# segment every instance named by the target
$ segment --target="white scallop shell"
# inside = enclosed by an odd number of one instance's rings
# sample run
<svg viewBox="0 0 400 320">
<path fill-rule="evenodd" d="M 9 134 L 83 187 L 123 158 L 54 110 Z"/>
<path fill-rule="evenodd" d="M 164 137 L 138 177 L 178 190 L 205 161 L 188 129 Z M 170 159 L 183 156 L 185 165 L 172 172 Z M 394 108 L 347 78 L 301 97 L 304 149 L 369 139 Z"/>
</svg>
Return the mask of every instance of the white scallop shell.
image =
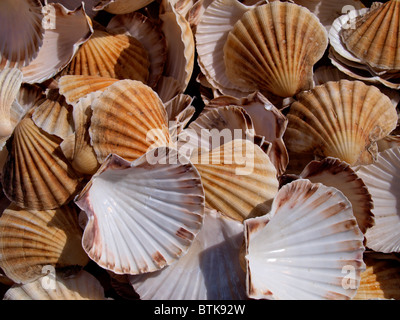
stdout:
<svg viewBox="0 0 400 320">
<path fill-rule="evenodd" d="M 376 161 L 372 164 L 361 166 L 357 172 L 358 176 L 363 180 L 371 194 L 374 205 L 373 212 L 375 216 L 375 226 L 367 230 L 366 237 L 367 241 L 365 246 L 373 250 L 387 253 L 392 252 L 400 252 L 400 212 L 398 208 L 398 201 L 400 194 L 400 147 L 395 147 L 379 153 Z"/>
<path fill-rule="evenodd" d="M 230 219 L 216 211 L 207 209 L 205 213 L 203 226 L 186 255 L 173 264 L 160 271 L 136 276 L 129 276 L 131 284 L 142 300 L 240 300 L 246 298 L 245 283 L 245 274 L 239 263 L 239 253 L 243 240 L 243 226 L 240 222 Z"/>
<path fill-rule="evenodd" d="M 363 258 L 364 247 L 362 242 L 363 236 L 357 225 L 350 202 L 337 189 L 318 184 L 313 184 L 308 180 L 300 179 L 282 187 L 275 198 L 272 207 L 271 212 L 267 215 L 245 221 L 246 260 L 247 266 L 247 291 L 250 298 L 261 299 L 297 299 L 301 300 L 322 299 L 349 299 L 355 295 L 359 283 L 361 271 L 365 269 Z"/>
<path fill-rule="evenodd" d="M 184 164 L 162 163 L 162 159 L 157 159 L 149 153 L 131 163 L 115 155 L 110 155 L 75 201 L 80 208 L 85 211 L 88 217 L 88 222 L 83 233 L 83 246 L 90 258 L 102 267 L 118 274 L 137 274 L 159 270 L 175 261 L 187 252 L 202 225 L 204 206 L 204 193 L 199 174 L 191 163 Z M 159 155 L 170 149 L 159 148 L 155 150 Z"/>
</svg>

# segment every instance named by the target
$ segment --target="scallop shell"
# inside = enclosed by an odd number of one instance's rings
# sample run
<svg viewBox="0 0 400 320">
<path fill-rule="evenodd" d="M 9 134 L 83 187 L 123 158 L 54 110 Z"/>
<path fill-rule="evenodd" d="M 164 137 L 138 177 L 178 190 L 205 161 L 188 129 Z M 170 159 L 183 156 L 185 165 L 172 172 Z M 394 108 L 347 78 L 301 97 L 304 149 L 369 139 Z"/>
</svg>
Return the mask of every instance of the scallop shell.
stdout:
<svg viewBox="0 0 400 320">
<path fill-rule="evenodd" d="M 191 164 L 170 163 L 162 164 L 149 153 L 131 163 L 115 155 L 110 155 L 82 192 L 75 200 L 78 206 L 87 213 L 88 219 L 83 236 L 83 246 L 89 257 L 102 267 L 117 274 L 139 274 L 159 270 L 175 261 L 185 254 L 193 242 L 202 225 L 204 210 L 204 193 L 199 174 Z M 170 149 L 161 148 L 156 151 L 165 154 L 170 154 Z"/>
<path fill-rule="evenodd" d="M 159 271 L 152 273 L 129 277 L 130 282 L 135 290 L 140 296 L 140 300 L 241 300 L 246 299 L 245 280 L 245 272 L 241 269 L 238 258 L 240 248 L 244 240 L 242 223 L 228 218 L 214 210 L 206 209 L 203 226 L 186 255 L 173 264 Z"/>
<path fill-rule="evenodd" d="M 53 275 L 44 276 L 32 282 L 21 285 L 13 285 L 5 294 L 3 300 L 106 300 L 104 290 L 100 282 L 92 275 L 88 272 L 83 270 L 71 277 L 65 277 L 62 273 L 57 272 Z"/>
<path fill-rule="evenodd" d="M 253 216 L 258 216 L 268 212 L 270 203 L 278 190 L 278 181 L 276 177 L 276 170 L 269 158 L 259 147 L 249 140 L 240 140 L 236 139 L 209 151 L 205 150 L 194 151 L 191 157 L 191 161 L 200 173 L 205 192 L 207 206 L 219 211 L 231 218 L 240 221 Z"/>
<path fill-rule="evenodd" d="M 388 97 L 380 92 L 376 87 L 367 85 L 359 81 L 342 80 L 338 82 L 328 82 L 313 89 L 298 95 L 295 102 L 291 105 L 287 117 L 289 121 L 284 138 L 286 146 L 291 152 L 309 154 L 322 158 L 327 156 L 338 158 L 352 166 L 359 164 L 371 163 L 376 157 L 377 149 L 376 142 L 390 133 L 397 125 L 397 115 L 396 110 Z"/>
<path fill-rule="evenodd" d="M 261 93 L 257 92 L 241 99 L 227 96 L 221 96 L 213 99 L 207 103 L 206 107 L 207 109 L 225 105 L 236 105 L 242 107 L 250 117 L 254 127 L 254 134 L 261 137 L 266 141 L 272 144 L 268 154 L 271 160 L 274 164 L 277 170 L 277 175 L 282 175 L 286 169 L 289 161 L 288 154 L 283 139 L 284 133 L 285 133 L 288 121 L 282 112 L 277 108 L 264 96 Z"/>
<path fill-rule="evenodd" d="M 355 22 L 354 28 L 347 28 L 342 31 L 342 37 L 347 49 L 357 57 L 364 63 L 368 64 L 371 68 L 381 70 L 400 70 L 400 59 L 399 57 L 400 49 L 397 45 L 400 29 L 399 18 L 400 2 L 396 0 L 391 0 L 370 10 L 367 14 L 359 17 Z"/>
<path fill-rule="evenodd" d="M 301 178 L 310 180 L 313 183 L 321 183 L 326 186 L 333 187 L 341 191 L 345 195 L 352 205 L 353 213 L 357 221 L 359 229 L 365 234 L 366 231 L 373 226 L 375 222 L 373 212 L 372 214 L 373 204 L 372 199 L 367 187 L 363 181 L 351 167 L 346 163 L 335 158 L 328 157 L 320 161 L 313 161 L 309 163 L 300 175 Z"/>
<path fill-rule="evenodd" d="M 116 15 L 130 13 L 138 10 L 146 6 L 155 0 L 101 0 L 93 9 L 93 10 L 98 11 L 103 10 L 113 14 L 118 14 Z"/>
<path fill-rule="evenodd" d="M 400 218 L 397 206 L 397 200 L 399 196 L 400 185 L 397 178 L 400 171 L 400 147 L 394 147 L 394 148 L 386 150 L 378 154 L 378 158 L 374 163 L 360 167 L 357 172 L 358 176 L 363 180 L 371 194 L 374 205 L 372 212 L 375 216 L 375 226 L 367 230 L 366 237 L 367 241 L 366 246 L 374 251 L 387 252 L 400 252 L 400 239 L 399 232 Z"/>
<path fill-rule="evenodd" d="M 98 91 L 103 91 L 109 86 L 114 83 L 118 81 L 118 79 L 98 76 L 67 75 L 63 75 L 58 81 L 59 92 L 65 97 L 67 103 L 71 104 L 78 101 L 81 98 L 93 92 Z"/>
<path fill-rule="evenodd" d="M 64 70 L 63 75 L 76 75 L 97 76 L 120 79 L 129 79 L 141 81 L 145 83 L 148 81 L 150 64 L 148 58 L 148 53 L 141 43 L 135 38 L 125 34 L 117 34 L 97 29 L 95 29 L 93 34 L 89 40 L 80 47 L 80 49 L 72 60 L 68 67 Z"/>
<path fill-rule="evenodd" d="M 323 299 L 350 299 L 354 297 L 360 282 L 360 273 L 366 269 L 363 260 L 364 247 L 362 243 L 363 237 L 352 212 L 351 204 L 341 192 L 334 188 L 325 186 L 321 184 L 313 184 L 308 180 L 300 179 L 282 187 L 275 198 L 270 213 L 261 217 L 245 220 L 246 257 L 247 269 L 247 290 L 249 298 L 258 299 L 281 299 L 285 300 L 298 299 L 302 300 Z"/>
<path fill-rule="evenodd" d="M 0 266 L 7 276 L 16 283 L 25 283 L 33 281 L 43 276 L 43 267 L 50 266 L 60 268 L 80 266 L 83 267 L 89 262 L 89 258 L 84 251 L 81 244 L 82 238 L 82 231 L 78 224 L 78 217 L 75 208 L 71 206 L 65 206 L 54 210 L 38 211 L 21 209 L 12 203 L 3 213 L 0 219 Z"/>
<path fill-rule="evenodd" d="M 190 95 L 184 94 L 179 94 L 174 98 L 165 103 L 165 107 L 168 115 L 169 125 L 169 130 L 172 141 L 176 140 L 178 134 L 182 132 L 182 131 L 193 117 L 197 109 L 192 105 L 193 99 Z"/>
<path fill-rule="evenodd" d="M 46 3 L 59 3 L 63 5 L 65 7 L 70 10 L 73 10 L 80 6 L 83 1 L 86 14 L 92 19 L 94 19 L 97 14 L 97 11 L 94 11 L 93 8 L 98 2 L 100 0 L 56 0 L 58 1 L 52 0 L 46 0 Z"/>
<path fill-rule="evenodd" d="M 366 265 L 366 270 L 361 273 L 361 278 L 360 285 L 357 291 L 357 293 L 353 300 L 389 299 L 400 300 L 400 264 L 398 260 L 389 258 L 383 259 L 375 258 L 373 252 L 372 254 L 368 254 L 363 258 Z"/>
<path fill-rule="evenodd" d="M 187 20 L 182 16 L 172 7 L 167 7 L 160 13 L 159 17 L 162 22 L 162 26 L 161 29 L 165 37 L 167 45 L 167 57 L 163 75 L 167 77 L 174 77 L 182 86 L 183 90 L 186 89 L 193 73 L 195 56 L 195 42 L 193 33 Z"/>
<path fill-rule="evenodd" d="M 0 30 L 2 30 L 0 37 L 0 69 L 9 68 L 16 68 L 28 65 L 36 56 L 43 43 L 44 30 L 42 26 L 42 21 L 43 17 L 42 10 L 42 5 L 39 0 L 5 0 L 1 2 L 0 17 Z"/>
<path fill-rule="evenodd" d="M 149 18 L 138 12 L 133 12 L 133 13 L 122 15 L 117 15 L 113 17 L 107 25 L 107 29 L 111 31 L 123 29 L 125 31 L 140 42 L 146 50 L 149 56 L 149 60 L 150 64 L 149 69 L 149 74 L 148 85 L 153 88 L 155 87 L 163 73 L 165 64 L 167 57 L 167 44 L 163 33 L 159 25 Z"/>
<path fill-rule="evenodd" d="M 49 90 L 49 91 L 45 100 L 40 105 L 36 107 L 32 114 L 32 118 L 35 124 L 40 128 L 50 134 L 55 135 L 63 139 L 74 132 L 74 128 L 72 116 L 72 107 L 65 102 L 65 98 L 61 95 L 59 93 L 57 89 Z"/>
<path fill-rule="evenodd" d="M 234 26 L 227 38 L 224 48 L 224 59 L 226 67 L 226 73 L 231 82 L 246 91 L 252 91 L 270 92 L 281 97 L 290 97 L 303 90 L 309 89 L 313 86 L 312 73 L 313 65 L 322 58 L 328 43 L 327 32 L 316 17 L 307 9 L 292 3 L 275 1 L 255 8 L 247 12 L 243 16 Z"/>
<path fill-rule="evenodd" d="M 51 78 L 65 68 L 69 64 L 80 47 L 83 44 L 90 38 L 93 32 L 90 19 L 86 14 L 83 5 L 73 11 L 68 10 L 59 3 L 45 5 L 43 9 L 45 13 L 44 19 L 48 25 L 44 34 L 43 45 L 40 49 L 36 58 L 27 65 L 21 69 L 24 76 L 23 81 L 30 84 L 37 83 L 41 83 Z"/>
<path fill-rule="evenodd" d="M 100 163 L 111 153 L 116 154 L 131 162 L 144 154 L 151 148 L 167 145 L 169 140 L 169 134 L 167 114 L 164 105 L 158 96 L 152 89 L 141 82 L 132 80 L 120 80 L 107 88 L 92 104 L 93 113 L 91 119 L 91 124 L 89 130 L 91 141 Z"/>
<path fill-rule="evenodd" d="M 22 74 L 20 70 L 16 68 L 7 68 L 0 71 L 0 138 L 8 138 L 12 133 L 17 123 L 11 116 L 11 109 L 12 109 L 16 99 L 22 83 Z"/>
<path fill-rule="evenodd" d="M 69 202 L 77 191 L 80 186 L 79 178 L 70 165 L 59 147 L 61 139 L 53 135 L 48 134 L 36 126 L 31 118 L 27 117 L 19 122 L 14 131 L 10 153 L 4 166 L 2 176 L 3 188 L 6 196 L 20 207 L 37 210 L 44 210 L 57 208 Z"/>
</svg>

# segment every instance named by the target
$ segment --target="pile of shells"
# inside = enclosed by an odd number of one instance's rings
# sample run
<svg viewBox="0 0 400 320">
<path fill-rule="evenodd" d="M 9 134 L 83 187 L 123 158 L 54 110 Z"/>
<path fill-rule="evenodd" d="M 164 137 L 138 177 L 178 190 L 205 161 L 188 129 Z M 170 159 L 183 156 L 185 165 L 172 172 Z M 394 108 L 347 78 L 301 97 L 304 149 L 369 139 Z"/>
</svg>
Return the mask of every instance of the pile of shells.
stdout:
<svg viewBox="0 0 400 320">
<path fill-rule="evenodd" d="M 373 2 L 353 0 L 245 1 L 233 0 L 1 0 L 0 9 L 0 166 L 2 191 L 0 197 L 0 295 L 4 300 L 37 299 L 145 300 L 352 299 L 400 299 L 400 141 L 397 109 L 400 98 L 399 0 Z"/>
</svg>

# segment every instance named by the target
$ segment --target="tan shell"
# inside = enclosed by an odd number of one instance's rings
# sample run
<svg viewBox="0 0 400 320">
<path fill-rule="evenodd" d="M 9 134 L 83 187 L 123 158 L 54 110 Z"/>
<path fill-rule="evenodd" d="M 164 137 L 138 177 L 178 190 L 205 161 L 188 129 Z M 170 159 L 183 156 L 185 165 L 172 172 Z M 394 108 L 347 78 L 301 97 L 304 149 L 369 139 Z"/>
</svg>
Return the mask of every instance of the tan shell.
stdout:
<svg viewBox="0 0 400 320">
<path fill-rule="evenodd" d="M 81 98 L 93 92 L 98 91 L 103 91 L 110 85 L 119 80 L 118 79 L 98 76 L 72 75 L 63 75 L 58 81 L 58 85 L 60 94 L 64 95 L 67 103 L 71 104 L 77 101 Z"/>
<path fill-rule="evenodd" d="M 258 216 L 268 212 L 270 203 L 278 190 L 278 181 L 276 177 L 276 170 L 269 158 L 259 147 L 250 141 L 237 139 L 229 142 L 221 146 L 210 151 L 200 151 L 194 152 L 190 159 L 200 173 L 205 192 L 206 201 L 206 205 L 238 221 L 242 221 L 250 217 Z"/>
<path fill-rule="evenodd" d="M 63 139 L 74 132 L 74 127 L 72 117 L 72 107 L 65 102 L 65 98 L 61 95 L 59 93 L 57 89 L 53 89 L 48 91 L 47 97 L 40 105 L 36 107 L 32 115 L 33 120 L 38 127 L 50 134 L 55 135 Z"/>
<path fill-rule="evenodd" d="M 0 69 L 7 68 L 22 67 L 29 64 L 36 56 L 43 42 L 44 30 L 42 26 L 43 13 L 42 12 L 42 5 L 39 0 L 3 0 L 0 12 L 0 30 L 2 30 L 0 37 Z"/>
<path fill-rule="evenodd" d="M 92 104 L 93 113 L 91 119 L 91 124 L 89 130 L 91 141 L 100 163 L 112 152 L 129 161 L 133 161 L 146 153 L 149 149 L 154 147 L 168 144 L 169 136 L 167 113 L 163 104 L 159 97 L 152 89 L 141 82 L 132 80 L 120 80 L 107 88 Z"/>
<path fill-rule="evenodd" d="M 287 117 L 289 121 L 284 138 L 288 150 L 296 153 L 311 154 L 318 158 L 330 156 L 346 162 L 351 166 L 370 163 L 377 157 L 376 141 L 381 139 L 394 130 L 397 124 L 397 115 L 396 110 L 388 97 L 380 92 L 376 87 L 367 85 L 359 81 L 342 80 L 337 82 L 328 82 L 311 90 L 298 95 L 295 102 L 291 105 Z"/>
<path fill-rule="evenodd" d="M 115 14 L 126 14 L 140 9 L 146 6 L 155 0 L 101 0 L 93 9 L 96 11 L 104 10 L 110 13 Z"/>
<path fill-rule="evenodd" d="M 76 75 L 97 76 L 120 79 L 127 79 L 138 80 L 143 82 L 147 82 L 149 75 L 149 62 L 147 52 L 143 46 L 137 39 L 125 34 L 116 34 L 97 29 L 95 29 L 92 36 L 79 50 L 69 65 L 62 74 L 65 75 Z"/>
<path fill-rule="evenodd" d="M 4 191 L 7 197 L 21 207 L 38 210 L 54 209 L 63 205 L 70 201 L 79 188 L 79 178 L 70 165 L 59 147 L 62 140 L 56 136 L 48 134 L 36 126 L 31 118 L 27 117 L 20 121 L 14 131 L 10 153 L 4 166 L 2 179 Z"/>
<path fill-rule="evenodd" d="M 67 276 L 60 272 L 48 275 L 26 284 L 20 285 L 13 285 L 5 294 L 3 299 L 6 300 L 106 300 L 104 290 L 104 289 L 98 279 L 87 271 L 81 270 L 80 272 L 72 276 Z M 54 271 L 49 269 L 48 271 Z"/>
<path fill-rule="evenodd" d="M 53 210 L 42 211 L 26 210 L 20 208 L 12 203 L 3 213 L 0 219 L 0 266 L 8 277 L 17 283 L 26 283 L 35 280 L 43 275 L 43 267 L 47 266 L 60 267 L 84 266 L 89 262 L 89 258 L 84 251 L 81 244 L 82 238 L 82 231 L 78 224 L 78 218 L 76 208 L 71 206 L 66 206 Z"/>
<path fill-rule="evenodd" d="M 390 257 L 382 258 L 375 257 L 374 253 L 370 254 L 365 254 L 364 261 L 366 265 L 366 269 L 361 275 L 360 285 L 353 300 L 385 299 L 391 299 L 400 300 L 400 263 L 398 259 L 394 259 Z"/>
<path fill-rule="evenodd" d="M 138 12 L 134 12 L 127 14 L 114 16 L 107 25 L 107 29 L 111 31 L 121 29 L 127 32 L 131 36 L 140 41 L 140 42 L 146 50 L 149 56 L 149 60 L 150 64 L 149 69 L 149 76 L 148 85 L 153 88 L 155 87 L 163 73 L 165 64 L 167 57 L 167 44 L 163 33 L 159 24 L 155 21 Z"/>
<path fill-rule="evenodd" d="M 373 201 L 367 187 L 363 181 L 351 167 L 346 163 L 334 158 L 329 157 L 319 161 L 314 161 L 310 162 L 300 175 L 301 178 L 307 179 L 314 183 L 321 183 L 326 186 L 333 187 L 341 191 L 348 199 L 352 205 L 354 215 L 360 229 L 364 233 L 375 224 L 374 216 L 371 210 L 373 209 Z"/>
<path fill-rule="evenodd" d="M 227 75 L 230 81 L 246 91 L 256 91 L 269 92 L 282 97 L 290 97 L 302 90 L 310 89 L 312 85 L 312 67 L 323 55 L 328 44 L 327 32 L 316 17 L 307 9 L 292 3 L 276 1 L 265 5 L 259 6 L 247 12 L 243 16 L 234 26 L 228 37 L 224 47 L 224 58 Z"/>
<path fill-rule="evenodd" d="M 374 69 L 383 70 L 400 70 L 400 46 L 398 45 L 399 39 L 400 26 L 399 19 L 400 1 L 396 0 L 390 0 L 383 4 L 377 6 L 364 15 L 357 17 L 354 28 L 347 28 L 342 31 L 342 38 L 348 50 L 365 63 Z"/>
</svg>

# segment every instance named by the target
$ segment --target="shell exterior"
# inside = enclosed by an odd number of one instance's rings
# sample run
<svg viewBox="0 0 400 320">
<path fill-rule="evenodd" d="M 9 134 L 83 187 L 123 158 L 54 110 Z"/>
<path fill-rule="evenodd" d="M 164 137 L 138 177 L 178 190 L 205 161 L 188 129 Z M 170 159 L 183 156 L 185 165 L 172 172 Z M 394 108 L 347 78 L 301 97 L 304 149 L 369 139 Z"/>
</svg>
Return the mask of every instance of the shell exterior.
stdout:
<svg viewBox="0 0 400 320">
<path fill-rule="evenodd" d="M 366 236 L 367 241 L 365 245 L 375 251 L 384 252 L 400 252 L 400 241 L 399 232 L 400 216 L 397 207 L 397 200 L 399 196 L 400 185 L 397 178 L 400 171 L 400 147 L 395 147 L 379 153 L 376 161 L 372 164 L 361 166 L 357 171 L 358 176 L 364 181 L 372 197 L 374 207 L 372 211 L 375 216 L 375 225 L 367 231 Z"/>
<path fill-rule="evenodd" d="M 115 14 L 125 14 L 133 12 L 138 10 L 146 6 L 155 0 L 101 0 L 93 9 L 96 11 L 104 10 L 110 13 Z"/>
<path fill-rule="evenodd" d="M 16 68 L 7 68 L 0 71 L 0 137 L 3 138 L 9 137 L 12 133 L 14 128 L 17 123 L 16 119 L 12 119 L 11 110 L 14 106 L 16 99 L 22 83 L 22 74 L 20 70 Z"/>
<path fill-rule="evenodd" d="M 174 141 L 177 139 L 177 135 L 182 132 L 185 127 L 193 117 L 196 111 L 196 107 L 192 106 L 193 98 L 189 95 L 183 94 L 179 94 L 174 98 L 165 103 L 165 107 L 168 115 L 169 125 L 169 130 L 172 141 Z"/>
<path fill-rule="evenodd" d="M 264 214 L 269 210 L 270 203 L 278 190 L 278 181 L 276 177 L 276 170 L 269 158 L 259 147 L 249 140 L 242 140 L 236 139 L 209 151 L 205 150 L 200 150 L 194 151 L 191 157 L 192 162 L 200 173 L 205 192 L 207 206 L 219 211 L 231 218 L 242 221 L 250 217 L 257 216 Z"/>
<path fill-rule="evenodd" d="M 21 69 L 24 76 L 23 81 L 30 84 L 43 82 L 50 79 L 62 70 L 69 64 L 80 47 L 83 44 L 92 36 L 93 31 L 90 19 L 86 14 L 83 5 L 72 11 L 68 10 L 59 3 L 52 3 L 47 5 L 43 8 L 45 15 L 44 19 L 48 22 L 49 25 L 44 34 L 43 45 L 40 49 L 36 58 L 27 65 Z"/>
<path fill-rule="evenodd" d="M 65 7 L 70 10 L 73 10 L 78 7 L 83 3 L 84 3 L 84 8 L 87 15 L 92 19 L 94 19 L 97 14 L 97 11 L 94 11 L 93 8 L 99 1 L 100 0 L 50 0 L 46 0 L 46 3 L 60 3 Z"/>
<path fill-rule="evenodd" d="M 44 210 L 57 208 L 69 202 L 80 187 L 80 179 L 74 171 L 59 147 L 61 139 L 53 135 L 48 134 L 36 126 L 31 118 L 27 117 L 19 122 L 14 131 L 11 148 L 6 162 L 3 169 L 2 178 L 3 188 L 6 196 L 20 207 L 37 210 Z"/>
<path fill-rule="evenodd" d="M 91 142 L 97 155 L 98 160 L 101 164 L 109 154 L 113 153 L 118 155 L 129 161 L 133 161 L 143 155 L 150 149 L 159 146 L 164 146 L 168 144 L 169 138 L 169 134 L 167 114 L 164 105 L 156 93 L 149 87 L 139 81 L 129 80 L 120 80 L 107 88 L 91 105 L 93 112 L 89 132 L 91 138 Z"/>
<path fill-rule="evenodd" d="M 164 34 L 159 26 L 153 21 L 139 12 L 133 12 L 129 14 L 114 16 L 107 25 L 107 30 L 115 30 L 122 29 L 141 43 L 146 50 L 149 56 L 149 60 L 150 64 L 149 69 L 149 74 L 148 85 L 153 88 L 155 87 L 163 73 L 165 64 L 167 57 L 167 45 Z"/>
<path fill-rule="evenodd" d="M 129 79 L 141 81 L 145 83 L 148 81 L 149 73 L 149 63 L 147 51 L 137 39 L 126 34 L 117 34 L 105 31 L 99 29 L 95 29 L 93 34 L 87 42 L 83 44 L 67 68 L 64 70 L 63 75 L 76 75 L 97 76 L 120 79 Z"/>
<path fill-rule="evenodd" d="M 348 50 L 365 63 L 375 69 L 382 70 L 400 70 L 400 46 L 397 45 L 399 35 L 400 27 L 399 19 L 400 1 L 396 0 L 391 0 L 371 10 L 363 16 L 360 16 L 355 22 L 355 27 L 346 29 L 342 31 L 342 38 Z"/>
<path fill-rule="evenodd" d="M 71 104 L 78 101 L 80 98 L 84 97 L 89 94 L 96 91 L 103 91 L 109 86 L 114 83 L 118 81 L 118 79 L 98 76 L 69 75 L 65 75 L 59 78 L 58 85 L 59 91 L 65 98 L 67 103 Z"/>
<path fill-rule="evenodd" d="M 170 163 L 163 164 L 160 159 L 154 158 L 151 154 L 147 154 L 131 163 L 115 155 L 110 155 L 96 174 L 75 201 L 80 208 L 86 212 L 88 219 L 83 236 L 83 246 L 89 257 L 102 267 L 118 274 L 139 274 L 159 270 L 172 263 L 184 255 L 192 244 L 196 235 L 201 229 L 204 211 L 204 193 L 199 174 L 192 164 Z M 169 149 L 159 148 L 157 152 L 167 154 L 171 154 Z"/>
<path fill-rule="evenodd" d="M 228 218 L 214 210 L 206 209 L 203 226 L 188 252 L 175 263 L 157 272 L 129 277 L 130 283 L 139 295 L 141 300 L 240 300 L 246 298 L 245 283 L 245 272 L 241 269 L 238 258 L 239 251 L 244 240 L 242 223 Z"/>
<path fill-rule="evenodd" d="M 60 268 L 80 266 L 83 267 L 89 262 L 89 258 L 84 251 L 81 244 L 82 238 L 82 231 L 78 224 L 78 217 L 75 208 L 71 206 L 66 206 L 53 210 L 40 211 L 20 209 L 12 203 L 3 213 L 0 219 L 0 266 L 7 276 L 16 283 L 27 283 L 35 280 L 43 276 L 43 267 L 50 266 Z"/>
<path fill-rule="evenodd" d="M 74 128 L 72 116 L 72 107 L 65 102 L 65 98 L 59 94 L 58 90 L 54 89 L 48 92 L 47 97 L 40 105 L 36 107 L 32 115 L 32 119 L 38 127 L 50 134 L 55 135 L 63 139 L 74 132 Z"/>
<path fill-rule="evenodd" d="M 366 266 L 366 270 L 361 273 L 361 278 L 360 285 L 357 291 L 357 293 L 353 300 L 389 299 L 400 300 L 400 293 L 399 289 L 400 285 L 400 264 L 398 260 L 388 257 L 383 259 L 374 257 L 374 254 L 367 254 L 364 258 Z"/>
<path fill-rule="evenodd" d="M 328 82 L 309 91 L 298 95 L 295 102 L 291 105 L 287 117 L 289 121 L 284 138 L 287 148 L 292 152 L 307 154 L 312 154 L 317 157 L 334 157 L 346 162 L 351 166 L 370 163 L 376 158 L 377 149 L 376 142 L 390 133 L 397 125 L 397 115 L 396 110 L 388 97 L 380 92 L 378 88 L 356 81 L 341 80 L 337 82 Z"/>
<path fill-rule="evenodd" d="M 0 5 L 0 30 L 2 30 L 0 38 L 0 69 L 9 68 L 16 68 L 28 65 L 36 56 L 43 43 L 44 30 L 42 24 L 43 15 L 42 10 L 42 5 L 39 0 L 3 0 Z"/>
<path fill-rule="evenodd" d="M 335 158 L 328 157 L 320 161 L 313 161 L 309 163 L 300 175 L 301 178 L 310 180 L 313 183 L 321 183 L 326 186 L 333 187 L 341 191 L 348 199 L 352 205 L 353 213 L 357 221 L 360 230 L 365 234 L 366 231 L 373 226 L 375 222 L 373 212 L 372 214 L 373 204 L 371 196 L 366 185 L 353 169 L 346 163 Z"/>
<path fill-rule="evenodd" d="M 88 272 L 83 270 L 77 274 L 66 278 L 63 274 L 58 272 L 53 275 L 45 276 L 27 284 L 19 285 L 13 285 L 5 294 L 3 300 L 106 300 L 104 290 L 100 282 L 92 275 Z"/>
<path fill-rule="evenodd" d="M 352 299 L 356 293 L 360 280 L 360 273 L 366 268 L 363 259 L 363 237 L 352 212 L 351 204 L 341 192 L 334 188 L 325 186 L 321 184 L 312 184 L 309 180 L 299 179 L 282 187 L 274 199 L 271 212 L 267 215 L 245 221 L 246 260 L 247 266 L 247 290 L 249 298 L 260 299 L 304 300 L 321 299 Z"/>
<path fill-rule="evenodd" d="M 312 67 L 323 55 L 328 44 L 328 37 L 325 29 L 311 12 L 305 8 L 292 3 L 276 1 L 255 8 L 247 12 L 243 16 L 234 26 L 227 38 L 224 48 L 224 58 L 227 75 L 230 81 L 246 91 L 253 91 L 270 92 L 281 97 L 290 97 L 301 91 L 312 88 Z"/>
</svg>

